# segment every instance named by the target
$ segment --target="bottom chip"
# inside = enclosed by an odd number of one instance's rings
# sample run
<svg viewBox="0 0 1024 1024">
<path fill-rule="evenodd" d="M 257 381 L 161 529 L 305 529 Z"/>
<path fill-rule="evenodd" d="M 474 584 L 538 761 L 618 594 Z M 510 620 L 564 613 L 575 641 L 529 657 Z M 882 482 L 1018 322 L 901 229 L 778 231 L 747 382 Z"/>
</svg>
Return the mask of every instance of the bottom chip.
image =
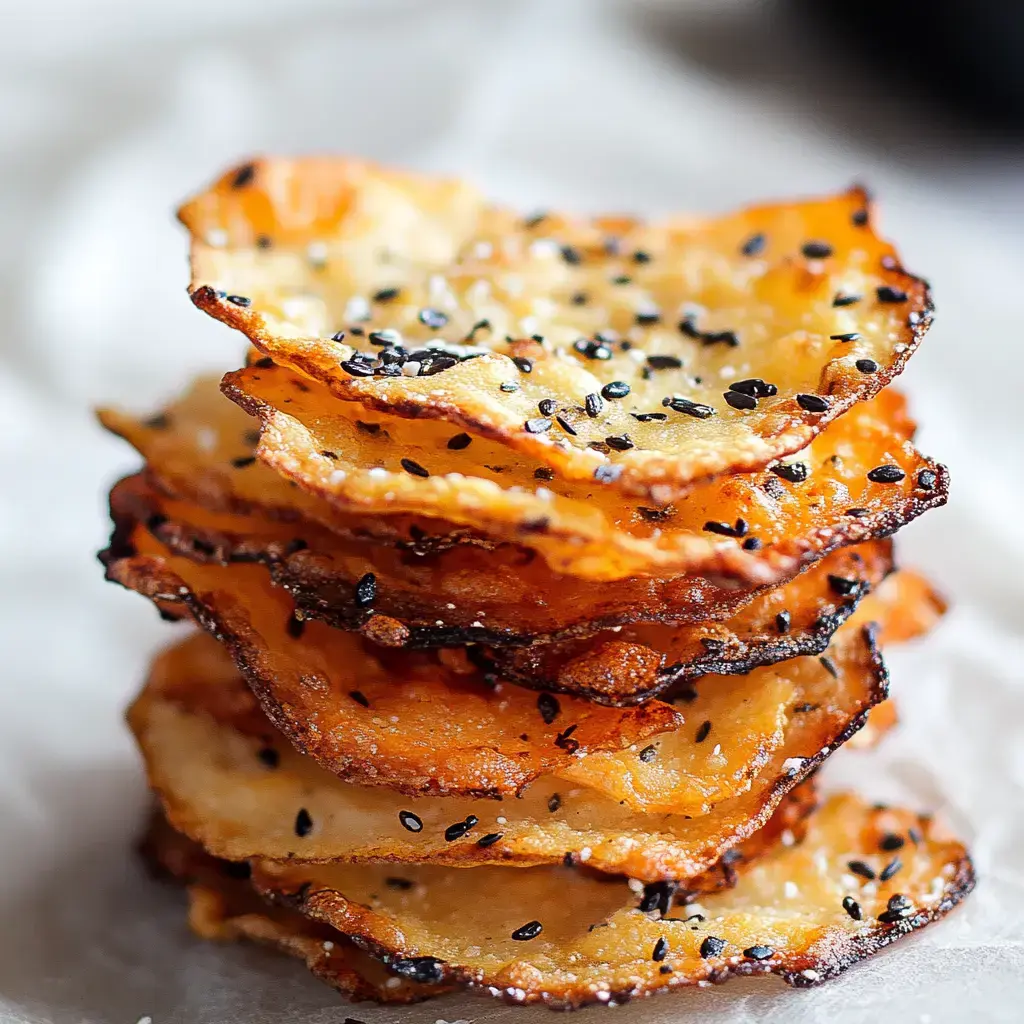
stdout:
<svg viewBox="0 0 1024 1024">
<path fill-rule="evenodd" d="M 190 839 L 175 831 L 159 813 L 154 813 L 140 848 L 144 861 L 159 876 L 169 878 L 187 886 L 189 901 L 188 921 L 193 932 L 201 938 L 216 941 L 248 940 L 277 949 L 305 962 L 311 973 L 354 1000 L 387 1003 L 412 1003 L 443 994 L 454 986 L 420 984 L 397 975 L 328 925 L 318 923 L 284 907 L 272 906 L 258 896 L 250 884 L 248 864 L 215 859 Z"/>
<path fill-rule="evenodd" d="M 807 987 L 831 978 L 903 936 L 934 921 L 956 906 L 974 887 L 974 869 L 963 845 L 942 835 L 930 819 L 899 809 L 867 805 L 851 794 L 832 797 L 810 820 L 801 840 L 783 833 L 774 849 L 741 869 L 734 888 L 702 896 L 700 904 L 682 902 L 680 889 L 670 882 L 647 886 L 556 868 L 513 869 L 489 866 L 467 870 L 428 866 L 365 865 L 252 862 L 251 885 L 276 905 L 273 910 L 235 911 L 227 893 L 239 866 L 222 867 L 213 882 L 170 866 L 171 872 L 192 883 L 192 922 L 201 934 L 242 935 L 268 941 L 306 959 L 314 971 L 345 992 L 386 1000 L 410 1000 L 460 987 L 482 991 L 513 1003 L 539 1003 L 562 1010 L 593 1003 L 612 1005 L 679 987 L 708 985 L 744 975 L 774 974 L 795 987 Z M 165 866 L 169 844 L 158 826 L 148 844 Z M 369 972 L 373 961 L 384 966 L 400 986 Z"/>
</svg>

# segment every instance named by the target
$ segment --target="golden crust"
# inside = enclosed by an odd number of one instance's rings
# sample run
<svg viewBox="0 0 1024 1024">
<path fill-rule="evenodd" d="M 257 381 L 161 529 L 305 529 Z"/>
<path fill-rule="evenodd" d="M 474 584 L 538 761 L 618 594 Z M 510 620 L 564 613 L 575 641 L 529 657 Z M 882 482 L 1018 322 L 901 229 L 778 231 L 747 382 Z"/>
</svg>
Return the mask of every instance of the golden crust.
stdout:
<svg viewBox="0 0 1024 1024">
<path fill-rule="evenodd" d="M 542 778 L 513 803 L 453 797 L 405 797 L 381 787 L 365 787 L 342 782 L 297 753 L 260 714 L 255 701 L 221 661 L 211 671 L 202 660 L 190 666 L 179 657 L 159 660 L 147 686 L 130 710 L 129 721 L 143 751 L 152 788 L 159 795 L 171 824 L 217 855 L 234 861 L 254 857 L 418 863 L 533 865 L 569 861 L 605 872 L 626 873 L 646 881 L 697 876 L 765 824 L 782 799 L 862 724 L 867 711 L 887 694 L 884 672 L 868 631 L 851 622 L 839 633 L 829 660 L 795 659 L 783 671 L 759 670 L 763 689 L 790 690 L 781 737 L 751 778 L 733 780 L 738 795 L 729 796 L 719 775 L 718 802 L 699 817 L 641 814 L 595 789 Z M 635 754 L 631 773 L 613 765 L 602 784 L 619 786 L 624 799 L 635 779 L 662 769 L 658 758 L 647 761 Z M 697 726 L 705 737 L 699 744 L 712 770 L 722 754 L 712 733 L 717 727 L 728 743 L 729 722 Z M 456 841 L 445 837 L 447 827 L 473 817 L 477 823 Z M 411 810 L 423 825 L 417 832 L 403 826 L 402 817 Z M 718 700 L 717 691 L 744 682 L 734 676 L 711 689 L 711 700 Z M 595 773 L 584 757 L 573 771 Z M 270 767 L 261 751 L 273 749 Z M 567 722 L 561 735 L 571 738 Z"/>
<path fill-rule="evenodd" d="M 932 310 L 927 284 L 902 270 L 891 246 L 872 230 L 868 198 L 860 188 L 826 199 L 760 206 L 717 218 L 678 218 L 649 226 L 625 217 L 580 221 L 557 215 L 528 221 L 490 204 L 465 185 L 383 170 L 354 160 L 268 160 L 229 173 L 178 212 L 192 236 L 192 299 L 198 307 L 242 332 L 270 358 L 326 385 L 336 397 L 402 416 L 439 419 L 519 450 L 568 479 L 591 480 L 596 471 L 616 475 L 616 486 L 662 503 L 676 499 L 695 481 L 718 474 L 756 470 L 807 445 L 825 424 L 878 391 L 900 372 L 930 323 Z M 431 368 L 430 376 L 382 376 L 353 367 L 353 353 L 380 354 L 367 335 L 383 329 L 399 332 L 409 363 Z M 722 395 L 735 382 L 757 378 L 775 386 L 778 392 L 734 408 Z M 571 428 L 537 433 L 525 426 L 548 399 Z M 584 399 L 613 381 L 630 384 L 628 397 L 597 402 L 587 415 Z M 715 413 L 702 418 L 663 407 L 663 397 L 676 395 Z M 418 354 L 431 341 L 444 343 L 445 364 Z M 623 451 L 604 442 L 626 433 L 634 447 Z M 870 373 L 856 368 L 857 360 L 872 360 Z"/>
<path fill-rule="evenodd" d="M 799 457 L 802 479 L 792 482 L 771 471 L 729 477 L 692 488 L 684 502 L 662 509 L 622 502 L 622 493 L 594 482 L 540 481 L 527 458 L 480 438 L 453 450 L 451 427 L 363 412 L 352 418 L 353 403 L 337 403 L 325 389 L 273 364 L 258 363 L 225 377 L 224 392 L 261 421 L 257 457 L 283 476 L 345 512 L 396 513 L 432 516 L 537 550 L 554 570 L 606 581 L 639 574 L 704 576 L 719 584 L 746 586 L 777 584 L 837 547 L 888 535 L 932 506 L 944 504 L 948 482 L 946 470 L 918 453 L 909 441 L 914 429 L 902 398 L 889 390 L 862 404 L 824 430 Z M 878 479 L 878 468 L 891 467 L 892 478 Z"/>
<path fill-rule="evenodd" d="M 259 897 L 249 882 L 249 865 L 219 860 L 206 854 L 202 848 L 171 828 L 159 814 L 153 815 L 139 850 L 151 871 L 186 887 L 189 901 L 188 921 L 194 934 L 209 941 L 251 941 L 270 947 L 303 961 L 312 974 L 352 1000 L 407 1004 L 438 996 L 455 986 L 422 985 L 394 974 L 378 959 L 372 957 L 330 926 L 317 922 L 283 906 L 274 906 Z"/>
<path fill-rule="evenodd" d="M 734 888 L 704 896 L 699 903 L 644 914 L 637 894 L 621 881 L 600 881 L 552 867 L 516 872 L 514 899 L 499 898 L 510 882 L 506 868 L 482 868 L 468 873 L 427 866 L 404 869 L 408 888 L 387 889 L 384 866 L 255 862 L 252 881 L 258 890 L 351 937 L 401 976 L 458 984 L 516 1003 L 542 1003 L 562 1010 L 596 1002 L 612 1005 L 674 988 L 720 982 L 736 976 L 774 974 L 796 987 L 809 987 L 836 976 L 868 955 L 946 914 L 974 888 L 973 868 L 963 845 L 942 835 L 930 820 L 903 810 L 872 808 L 849 794 L 832 797 L 811 819 L 802 843 L 781 845 L 741 869 Z M 859 860 L 876 875 L 895 858 L 881 846 L 891 836 L 901 839 L 900 866 L 886 881 L 867 882 L 850 871 L 849 862 Z"/>
</svg>

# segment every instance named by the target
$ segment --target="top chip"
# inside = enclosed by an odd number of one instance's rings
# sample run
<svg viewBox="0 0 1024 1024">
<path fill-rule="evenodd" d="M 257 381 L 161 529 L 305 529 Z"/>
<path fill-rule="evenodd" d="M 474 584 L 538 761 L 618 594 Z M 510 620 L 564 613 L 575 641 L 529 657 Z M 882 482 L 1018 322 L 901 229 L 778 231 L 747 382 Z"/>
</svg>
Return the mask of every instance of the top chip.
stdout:
<svg viewBox="0 0 1024 1024">
<path fill-rule="evenodd" d="M 522 450 L 570 480 L 598 479 L 665 504 L 696 481 L 717 474 L 755 470 L 806 445 L 827 422 L 878 391 L 901 370 L 932 319 L 927 283 L 904 272 L 892 248 L 874 232 L 867 195 L 858 187 L 835 197 L 755 207 L 717 218 L 676 218 L 650 224 L 619 216 L 583 220 L 552 213 L 524 218 L 485 200 L 465 184 L 384 170 L 361 162 L 340 159 L 262 160 L 235 169 L 179 211 L 192 236 L 192 297 L 197 306 L 244 333 L 274 361 L 328 385 L 336 397 L 402 416 L 438 418 Z"/>
</svg>

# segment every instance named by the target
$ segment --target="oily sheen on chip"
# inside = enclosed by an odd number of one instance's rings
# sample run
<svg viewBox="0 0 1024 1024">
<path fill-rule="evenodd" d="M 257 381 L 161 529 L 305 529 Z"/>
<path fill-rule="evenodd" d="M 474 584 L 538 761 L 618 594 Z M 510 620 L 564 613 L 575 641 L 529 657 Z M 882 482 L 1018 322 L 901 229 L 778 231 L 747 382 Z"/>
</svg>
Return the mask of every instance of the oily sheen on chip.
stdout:
<svg viewBox="0 0 1024 1024">
<path fill-rule="evenodd" d="M 709 216 L 658 220 L 521 213 L 487 201 L 470 185 L 347 160 L 270 158 L 239 165 L 180 209 L 191 239 L 192 302 L 252 342 L 246 365 L 200 379 L 157 413 L 104 409 L 99 418 L 143 459 L 109 494 L 113 533 L 101 557 L 108 579 L 145 597 L 185 634 L 156 656 L 128 715 L 156 804 L 140 849 L 152 871 L 187 889 L 189 924 L 200 938 L 256 941 L 294 957 L 349 999 L 405 1004 L 460 990 L 559 1009 L 606 1004 L 752 975 L 775 975 L 797 988 L 819 984 L 952 910 L 975 884 L 968 852 L 928 816 L 818 791 L 818 770 L 843 745 L 853 765 L 898 724 L 881 649 L 926 635 L 946 607 L 925 576 L 901 565 L 892 534 L 947 499 L 949 472 L 912 445 L 916 425 L 891 382 L 921 342 L 933 314 L 927 284 L 903 269 L 863 190 Z"/>
</svg>

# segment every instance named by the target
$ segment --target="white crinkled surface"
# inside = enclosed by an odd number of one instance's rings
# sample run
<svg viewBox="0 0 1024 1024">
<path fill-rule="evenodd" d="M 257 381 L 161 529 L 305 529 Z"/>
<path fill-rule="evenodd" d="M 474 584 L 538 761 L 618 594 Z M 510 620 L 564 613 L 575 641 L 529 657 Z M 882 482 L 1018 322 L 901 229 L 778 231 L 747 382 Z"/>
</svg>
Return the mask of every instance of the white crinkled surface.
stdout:
<svg viewBox="0 0 1024 1024">
<path fill-rule="evenodd" d="M 0 48 L 0 137 L 5 155 L 0 194 L 0 548 L 4 585 L 0 706 L 0 1020 L 35 1024 L 85 1022 L 340 1022 L 348 1014 L 368 1024 L 550 1020 L 546 1010 L 515 1010 L 478 998 L 452 998 L 407 1009 L 347 1008 L 296 964 L 253 948 L 207 946 L 186 934 L 179 895 L 146 881 L 129 852 L 145 803 L 139 767 L 119 715 L 151 652 L 171 635 L 145 602 L 103 583 L 93 553 L 104 541 L 103 488 L 135 463 L 123 446 L 100 435 L 87 410 L 98 401 L 156 402 L 201 367 L 225 368 L 243 352 L 240 339 L 195 312 L 185 298 L 184 242 L 169 213 L 184 193 L 249 151 L 338 150 L 473 176 L 495 194 L 531 207 L 715 210 L 761 197 L 836 189 L 858 176 L 873 185 L 909 266 L 930 276 L 936 291 L 939 320 L 904 381 L 923 424 L 920 445 L 952 466 L 953 500 L 905 532 L 902 560 L 927 568 L 956 602 L 935 636 L 890 658 L 904 724 L 877 753 L 841 756 L 828 772 L 834 784 L 851 777 L 869 794 L 934 809 L 972 843 L 982 881 L 975 895 L 947 921 L 816 991 L 793 992 L 772 981 L 739 982 L 608 1012 L 624 1024 L 847 1022 L 889 1019 L 918 1024 L 1020 1020 L 1024 998 L 1024 561 L 1018 509 L 1024 497 L 1021 427 L 1024 176 L 1019 156 L 923 130 L 902 108 L 853 87 L 857 75 L 836 55 L 812 50 L 792 60 L 787 41 L 756 13 L 746 39 L 715 49 L 714 28 L 750 12 L 742 1 L 675 4 L 671 32 L 634 7 L 555 0 L 526 3 L 305 0 L 141 5 L 130 0 L 38 0 L 6 13 Z"/>
</svg>

